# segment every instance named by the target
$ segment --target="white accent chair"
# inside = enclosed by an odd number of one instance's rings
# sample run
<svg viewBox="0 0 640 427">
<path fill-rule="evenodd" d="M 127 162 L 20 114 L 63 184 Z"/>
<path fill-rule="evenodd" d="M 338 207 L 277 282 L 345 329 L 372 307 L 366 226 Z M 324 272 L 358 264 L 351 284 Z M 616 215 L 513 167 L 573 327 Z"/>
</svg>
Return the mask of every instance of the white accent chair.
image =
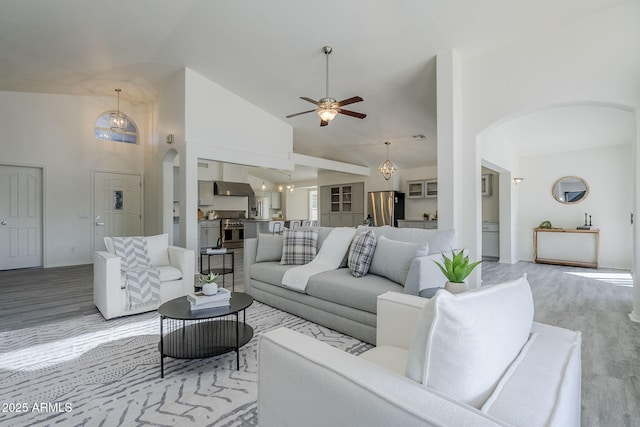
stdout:
<svg viewBox="0 0 640 427">
<path fill-rule="evenodd" d="M 107 251 L 95 251 L 94 256 L 94 287 L 93 291 L 94 303 L 105 319 L 109 319 L 122 316 L 156 310 L 160 304 L 175 298 L 194 292 L 195 256 L 193 250 L 168 245 L 168 234 L 145 237 L 152 266 L 159 270 L 160 280 L 160 300 L 158 304 L 131 309 L 124 280 L 121 271 L 121 258 L 115 254 L 112 238 L 108 237 L 104 238 Z"/>
<path fill-rule="evenodd" d="M 324 426 L 333 425 L 366 426 L 564 426 L 580 427 L 581 395 L 581 333 L 532 321 L 533 301 L 525 296 L 528 289 L 515 282 L 508 282 L 507 294 L 526 301 L 505 307 L 505 303 L 515 299 L 490 289 L 482 297 L 480 289 L 453 296 L 443 289 L 432 300 L 390 291 L 378 297 L 377 322 L 377 346 L 357 357 L 308 336 L 281 327 L 259 336 L 258 420 L 261 427 L 273 427 L 287 425 Z M 482 381 L 481 392 L 464 397 Z M 526 312 L 515 322 L 511 322 L 514 313 Z M 412 372 L 424 376 L 422 381 L 411 377 Z M 458 318 L 469 327 L 462 327 Z"/>
</svg>

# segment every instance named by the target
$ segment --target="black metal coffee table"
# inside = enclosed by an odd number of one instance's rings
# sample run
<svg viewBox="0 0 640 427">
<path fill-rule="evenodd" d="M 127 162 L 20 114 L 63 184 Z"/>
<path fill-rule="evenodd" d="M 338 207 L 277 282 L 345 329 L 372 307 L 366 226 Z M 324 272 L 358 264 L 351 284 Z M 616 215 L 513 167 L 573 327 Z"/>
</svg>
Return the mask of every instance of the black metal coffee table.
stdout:
<svg viewBox="0 0 640 427">
<path fill-rule="evenodd" d="M 159 347 L 161 362 L 161 377 L 164 377 L 164 358 L 168 357 L 184 359 L 203 358 L 219 355 L 236 350 L 236 367 L 239 371 L 239 349 L 251 340 L 253 336 L 253 328 L 246 323 L 246 308 L 253 304 L 253 299 L 250 295 L 239 292 L 232 292 L 229 306 L 220 307 L 191 311 L 189 302 L 185 296 L 171 300 L 161 305 L 158 309 L 160 316 L 160 340 Z M 239 311 L 243 311 L 243 322 L 239 321 Z"/>
</svg>

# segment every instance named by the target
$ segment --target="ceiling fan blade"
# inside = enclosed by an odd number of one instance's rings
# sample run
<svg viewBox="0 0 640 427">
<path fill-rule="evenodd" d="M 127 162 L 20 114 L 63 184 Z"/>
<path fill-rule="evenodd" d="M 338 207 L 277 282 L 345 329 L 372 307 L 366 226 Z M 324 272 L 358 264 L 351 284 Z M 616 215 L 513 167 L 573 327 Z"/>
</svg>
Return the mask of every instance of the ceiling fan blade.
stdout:
<svg viewBox="0 0 640 427">
<path fill-rule="evenodd" d="M 341 114 L 344 114 L 350 116 L 361 119 L 364 119 L 366 116 L 366 114 L 355 112 L 348 110 L 340 109 L 337 111 Z"/>
<path fill-rule="evenodd" d="M 320 125 L 321 127 L 326 126 L 327 126 L 329 122 L 327 121 L 321 120 Z"/>
<path fill-rule="evenodd" d="M 299 98 L 314 104 L 318 106 L 321 105 L 316 101 L 307 97 L 301 97 Z"/>
<path fill-rule="evenodd" d="M 364 101 L 362 100 L 364 99 L 359 96 L 354 96 L 354 97 L 340 101 L 335 104 L 337 108 L 345 105 L 348 105 L 354 103 Z"/>
<path fill-rule="evenodd" d="M 316 111 L 316 109 L 311 109 L 313 110 L 310 110 L 293 114 L 285 116 L 287 118 L 291 118 L 300 115 Z"/>
</svg>

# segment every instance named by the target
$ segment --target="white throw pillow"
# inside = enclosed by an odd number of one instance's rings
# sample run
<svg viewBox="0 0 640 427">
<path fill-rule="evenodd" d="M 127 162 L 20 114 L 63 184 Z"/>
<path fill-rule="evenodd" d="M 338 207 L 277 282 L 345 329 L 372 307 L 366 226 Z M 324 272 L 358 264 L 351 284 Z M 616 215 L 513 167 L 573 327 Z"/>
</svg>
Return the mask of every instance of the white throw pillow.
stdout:
<svg viewBox="0 0 640 427">
<path fill-rule="evenodd" d="M 524 276 L 514 281 L 478 289 L 455 295 L 443 290 L 439 291 L 424 308 L 416 323 L 410 344 L 407 368 L 407 376 L 452 398 L 478 408 L 484 403 L 527 341 L 531 330 L 534 310 L 532 296 L 529 284 Z"/>
<path fill-rule="evenodd" d="M 170 265 L 169 259 L 168 250 L 169 243 L 168 234 L 159 234 L 161 235 L 149 236 L 145 237 L 147 244 L 148 255 L 153 266 L 165 266 Z"/>
<path fill-rule="evenodd" d="M 369 272 L 386 278 L 404 286 L 413 259 L 419 256 L 426 256 L 428 253 L 428 243 L 412 243 L 387 239 L 387 238 L 381 235 L 378 239 Z"/>
</svg>

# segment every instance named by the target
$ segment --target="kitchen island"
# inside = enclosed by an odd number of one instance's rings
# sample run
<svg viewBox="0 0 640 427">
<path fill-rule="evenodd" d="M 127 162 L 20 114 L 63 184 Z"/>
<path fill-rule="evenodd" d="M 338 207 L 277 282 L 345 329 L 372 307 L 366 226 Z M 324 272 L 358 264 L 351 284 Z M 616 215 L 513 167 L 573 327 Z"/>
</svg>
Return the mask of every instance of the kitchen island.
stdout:
<svg viewBox="0 0 640 427">
<path fill-rule="evenodd" d="M 244 222 L 245 225 L 244 236 L 245 239 L 253 238 L 257 238 L 259 233 L 269 233 L 268 227 L 271 220 L 267 219 L 245 219 Z"/>
</svg>

